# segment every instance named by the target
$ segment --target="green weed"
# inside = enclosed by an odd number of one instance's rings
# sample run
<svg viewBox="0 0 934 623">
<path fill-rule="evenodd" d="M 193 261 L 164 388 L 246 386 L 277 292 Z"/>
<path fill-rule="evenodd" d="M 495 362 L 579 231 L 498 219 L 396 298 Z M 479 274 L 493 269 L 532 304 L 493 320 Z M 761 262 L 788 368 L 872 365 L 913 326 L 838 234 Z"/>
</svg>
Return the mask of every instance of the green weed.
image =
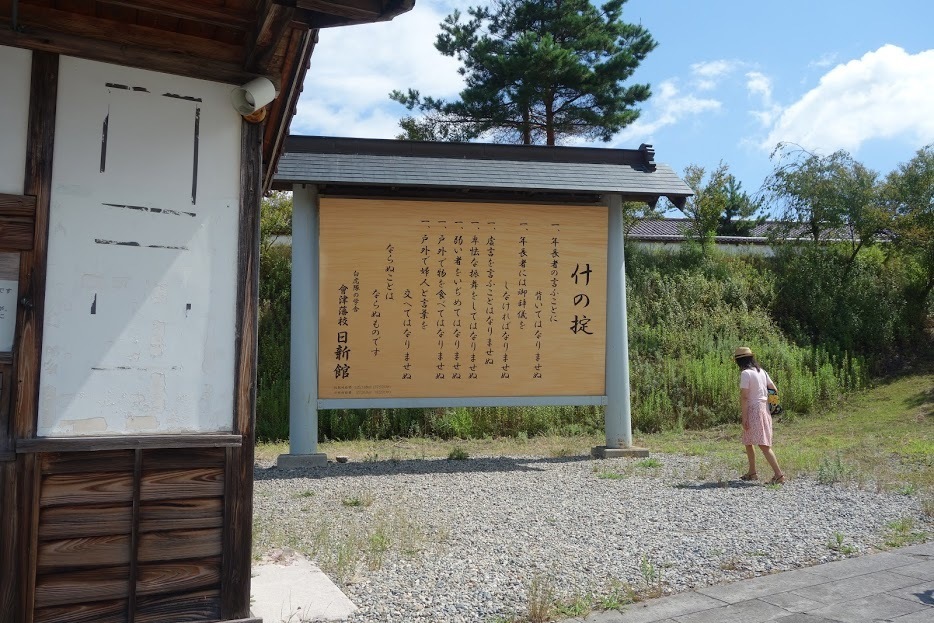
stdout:
<svg viewBox="0 0 934 623">
<path fill-rule="evenodd" d="M 529 623 L 545 623 L 551 620 L 555 612 L 555 591 L 552 583 L 550 579 L 540 574 L 535 574 L 531 579 L 526 588 L 528 604 L 527 609 L 527 615 Z"/>
<path fill-rule="evenodd" d="M 843 555 L 849 555 L 857 551 L 850 545 L 845 543 L 845 535 L 839 532 L 834 532 L 830 539 L 828 539 L 827 545 L 828 549 L 839 553 Z"/>
<path fill-rule="evenodd" d="M 905 517 L 901 519 L 893 521 L 887 524 L 884 538 L 884 542 L 887 547 L 895 548 L 926 541 L 927 537 L 926 531 L 920 529 L 916 529 L 916 524 L 914 519 L 910 517 Z"/>
<path fill-rule="evenodd" d="M 456 446 L 449 452 L 448 456 L 448 460 L 466 460 L 469 458 L 469 454 L 463 447 Z"/>
</svg>

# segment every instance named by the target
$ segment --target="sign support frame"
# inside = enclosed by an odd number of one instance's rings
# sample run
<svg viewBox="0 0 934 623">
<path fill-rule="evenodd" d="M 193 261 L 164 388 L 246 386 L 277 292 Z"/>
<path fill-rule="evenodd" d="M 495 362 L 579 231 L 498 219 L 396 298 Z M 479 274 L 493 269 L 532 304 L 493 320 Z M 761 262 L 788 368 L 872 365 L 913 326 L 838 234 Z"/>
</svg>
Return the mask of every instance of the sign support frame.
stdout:
<svg viewBox="0 0 934 623">
<path fill-rule="evenodd" d="M 279 455 L 278 464 L 281 468 L 326 466 L 327 455 L 318 451 L 318 408 L 357 409 L 375 407 L 387 408 L 457 406 L 473 407 L 486 406 L 605 405 L 605 445 L 592 448 L 592 457 L 611 458 L 625 456 L 646 456 L 649 452 L 632 446 L 631 408 L 622 195 L 605 194 L 608 217 L 607 252 L 607 300 L 605 366 L 605 396 L 472 397 L 442 398 L 354 399 L 318 399 L 318 392 L 319 216 L 319 196 L 315 185 L 295 184 L 293 188 L 291 306 L 290 403 L 290 454 Z"/>
<path fill-rule="evenodd" d="M 289 453 L 278 456 L 277 466 L 285 468 L 327 466 L 327 455 L 318 451 L 318 360 L 319 208 L 317 186 L 296 183 L 293 188 L 291 303 L 289 429 Z"/>
</svg>

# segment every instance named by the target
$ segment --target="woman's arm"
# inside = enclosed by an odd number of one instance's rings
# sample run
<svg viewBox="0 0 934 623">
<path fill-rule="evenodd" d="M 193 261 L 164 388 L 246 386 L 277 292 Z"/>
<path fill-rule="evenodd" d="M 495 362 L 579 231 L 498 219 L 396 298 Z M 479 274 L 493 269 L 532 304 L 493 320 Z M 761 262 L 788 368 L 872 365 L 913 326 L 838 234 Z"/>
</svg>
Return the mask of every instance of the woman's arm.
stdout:
<svg viewBox="0 0 934 623">
<path fill-rule="evenodd" d="M 740 395 L 741 416 L 743 429 L 748 429 L 749 425 L 747 417 L 747 413 L 748 411 L 747 406 L 749 402 L 749 396 L 750 390 L 747 388 L 741 388 Z"/>
</svg>

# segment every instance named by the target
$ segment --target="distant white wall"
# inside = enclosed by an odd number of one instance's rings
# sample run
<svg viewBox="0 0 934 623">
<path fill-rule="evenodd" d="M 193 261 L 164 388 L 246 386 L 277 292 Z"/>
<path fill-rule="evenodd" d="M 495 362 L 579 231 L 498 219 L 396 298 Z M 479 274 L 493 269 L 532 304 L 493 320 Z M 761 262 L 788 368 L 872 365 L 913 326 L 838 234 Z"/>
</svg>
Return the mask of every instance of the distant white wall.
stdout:
<svg viewBox="0 0 934 623">
<path fill-rule="evenodd" d="M 775 255 L 774 251 L 770 245 L 762 244 L 717 243 L 713 246 L 719 251 L 733 255 L 752 255 L 770 257 Z M 684 243 L 679 242 L 632 241 L 633 244 L 640 248 L 653 251 L 661 251 L 673 253 L 679 252 Z"/>
<path fill-rule="evenodd" d="M 31 52 L 23 49 L 0 46 L 0 193 L 22 195 L 23 191 L 26 155 L 26 140 L 31 73 Z"/>
<path fill-rule="evenodd" d="M 229 103 L 230 86 L 72 58 L 61 57 L 50 223 L 45 319 L 40 380 L 39 436 L 216 432 L 232 430 L 233 407 L 240 138 L 241 119 Z"/>
</svg>

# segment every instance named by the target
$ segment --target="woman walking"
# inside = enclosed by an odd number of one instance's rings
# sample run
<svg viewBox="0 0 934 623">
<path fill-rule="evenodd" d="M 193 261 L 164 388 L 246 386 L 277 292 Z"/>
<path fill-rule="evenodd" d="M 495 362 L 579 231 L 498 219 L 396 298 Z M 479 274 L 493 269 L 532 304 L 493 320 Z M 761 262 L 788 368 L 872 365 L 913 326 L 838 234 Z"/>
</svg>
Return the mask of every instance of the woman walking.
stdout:
<svg viewBox="0 0 934 623">
<path fill-rule="evenodd" d="M 757 480 L 755 450 L 757 445 L 773 471 L 773 477 L 767 484 L 781 484 L 785 482 L 785 477 L 772 450 L 772 420 L 768 407 L 768 389 L 777 390 L 767 372 L 760 367 L 749 347 L 737 347 L 734 352 L 734 359 L 741 371 L 740 380 L 740 397 L 743 431 L 742 439 L 748 460 L 748 471 L 740 479 L 747 481 Z"/>
</svg>

